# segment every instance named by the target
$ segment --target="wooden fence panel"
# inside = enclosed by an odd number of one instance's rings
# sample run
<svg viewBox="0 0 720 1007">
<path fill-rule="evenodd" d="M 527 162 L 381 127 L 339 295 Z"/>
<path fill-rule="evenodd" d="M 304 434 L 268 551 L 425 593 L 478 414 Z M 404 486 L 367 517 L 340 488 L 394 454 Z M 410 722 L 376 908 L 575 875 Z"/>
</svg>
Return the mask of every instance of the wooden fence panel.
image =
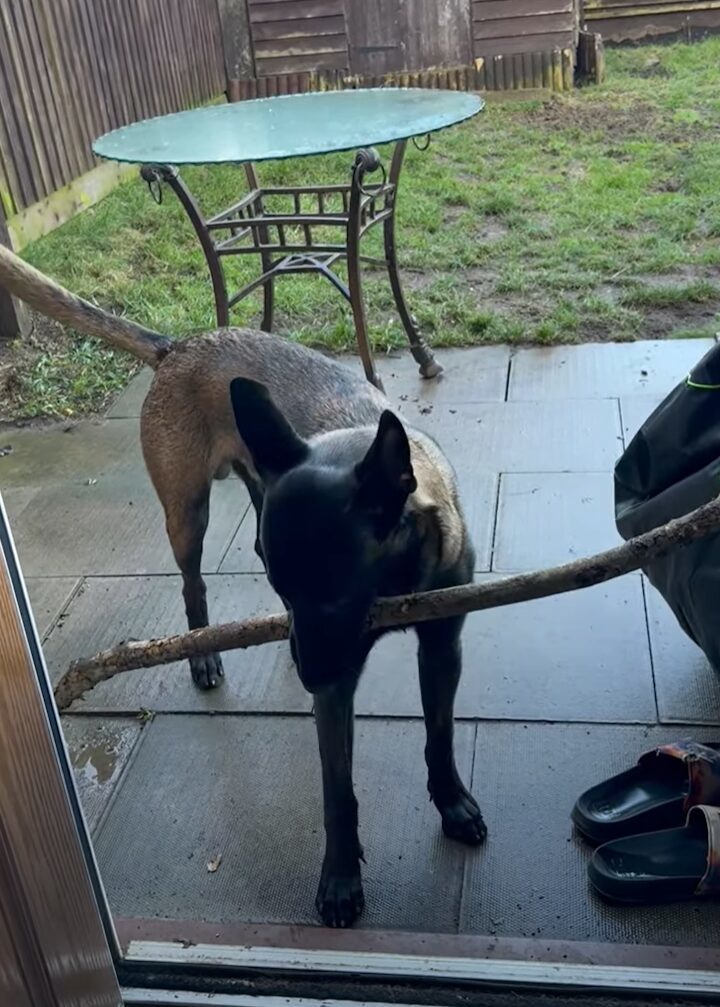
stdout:
<svg viewBox="0 0 720 1007">
<path fill-rule="evenodd" d="M 583 0 L 583 17 L 587 30 L 600 33 L 604 40 L 612 42 L 639 41 L 650 38 L 678 34 L 690 40 L 699 37 L 706 31 L 720 29 L 720 0 L 635 0 Z"/>
<path fill-rule="evenodd" d="M 248 0 L 249 16 L 252 34 L 257 76 L 270 76 L 314 70 L 347 69 L 349 65 L 348 44 L 345 16 L 344 0 Z"/>
<path fill-rule="evenodd" d="M 96 136 L 129 122 L 180 109 L 219 96 L 226 86 L 217 0 L 0 0 L 0 202 L 8 218 L 50 195 L 96 165 L 90 147 Z"/>
<path fill-rule="evenodd" d="M 473 56 L 480 57 L 538 52 L 545 50 L 573 48 L 577 40 L 577 10 L 575 0 L 472 0 L 472 32 Z"/>
</svg>

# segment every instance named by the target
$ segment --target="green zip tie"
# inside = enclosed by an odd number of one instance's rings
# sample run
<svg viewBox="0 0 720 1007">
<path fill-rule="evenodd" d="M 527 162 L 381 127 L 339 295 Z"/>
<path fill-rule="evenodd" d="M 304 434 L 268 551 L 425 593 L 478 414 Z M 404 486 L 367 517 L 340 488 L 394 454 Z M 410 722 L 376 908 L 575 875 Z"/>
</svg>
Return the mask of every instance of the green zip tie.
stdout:
<svg viewBox="0 0 720 1007">
<path fill-rule="evenodd" d="M 703 384 L 697 383 L 692 381 L 690 376 L 687 376 L 686 383 L 687 387 L 693 388 L 699 390 L 720 390 L 720 384 Z"/>
</svg>

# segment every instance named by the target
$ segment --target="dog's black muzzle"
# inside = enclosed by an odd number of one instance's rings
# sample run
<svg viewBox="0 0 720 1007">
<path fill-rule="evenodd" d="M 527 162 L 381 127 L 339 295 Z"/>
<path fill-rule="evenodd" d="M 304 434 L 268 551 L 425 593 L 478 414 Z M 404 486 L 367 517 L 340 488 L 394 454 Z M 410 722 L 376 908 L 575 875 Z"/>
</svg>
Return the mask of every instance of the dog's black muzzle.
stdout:
<svg viewBox="0 0 720 1007">
<path fill-rule="evenodd" d="M 303 686 L 310 694 L 316 694 L 336 684 L 357 668 L 366 619 L 366 608 L 358 612 L 349 610 L 343 611 L 333 607 L 332 611 L 299 612 L 293 609 L 289 614 L 291 654 Z"/>
</svg>

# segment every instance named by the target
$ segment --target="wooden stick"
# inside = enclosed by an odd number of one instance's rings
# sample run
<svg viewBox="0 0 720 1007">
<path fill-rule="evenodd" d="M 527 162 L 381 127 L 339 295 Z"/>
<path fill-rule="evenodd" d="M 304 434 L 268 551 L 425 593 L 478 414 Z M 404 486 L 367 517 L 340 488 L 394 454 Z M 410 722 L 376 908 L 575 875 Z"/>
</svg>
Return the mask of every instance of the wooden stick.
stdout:
<svg viewBox="0 0 720 1007">
<path fill-rule="evenodd" d="M 683 546 L 720 529 L 720 501 L 720 496 L 688 514 L 604 552 L 556 567 L 481 584 L 473 584 L 418 594 L 382 599 L 370 611 L 368 629 L 397 627 L 522 602 L 589 587 L 634 571 L 671 550 Z M 272 615 L 194 630 L 183 634 L 147 641 L 130 642 L 73 663 L 57 684 L 54 692 L 58 708 L 64 709 L 85 692 L 120 672 L 175 662 L 192 656 L 245 648 L 286 639 L 289 633 L 286 615 Z"/>
</svg>

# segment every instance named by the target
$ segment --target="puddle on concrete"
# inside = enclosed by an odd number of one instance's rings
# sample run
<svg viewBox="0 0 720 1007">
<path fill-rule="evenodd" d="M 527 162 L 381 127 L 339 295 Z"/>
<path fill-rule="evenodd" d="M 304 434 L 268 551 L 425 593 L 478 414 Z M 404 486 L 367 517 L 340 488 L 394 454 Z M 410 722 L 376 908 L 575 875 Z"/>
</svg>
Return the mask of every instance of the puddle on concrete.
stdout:
<svg viewBox="0 0 720 1007">
<path fill-rule="evenodd" d="M 62 725 L 84 813 L 91 829 L 95 827 L 121 778 L 125 767 L 143 727 L 138 720 L 129 718 L 100 718 L 69 714 L 62 717 Z"/>
</svg>

